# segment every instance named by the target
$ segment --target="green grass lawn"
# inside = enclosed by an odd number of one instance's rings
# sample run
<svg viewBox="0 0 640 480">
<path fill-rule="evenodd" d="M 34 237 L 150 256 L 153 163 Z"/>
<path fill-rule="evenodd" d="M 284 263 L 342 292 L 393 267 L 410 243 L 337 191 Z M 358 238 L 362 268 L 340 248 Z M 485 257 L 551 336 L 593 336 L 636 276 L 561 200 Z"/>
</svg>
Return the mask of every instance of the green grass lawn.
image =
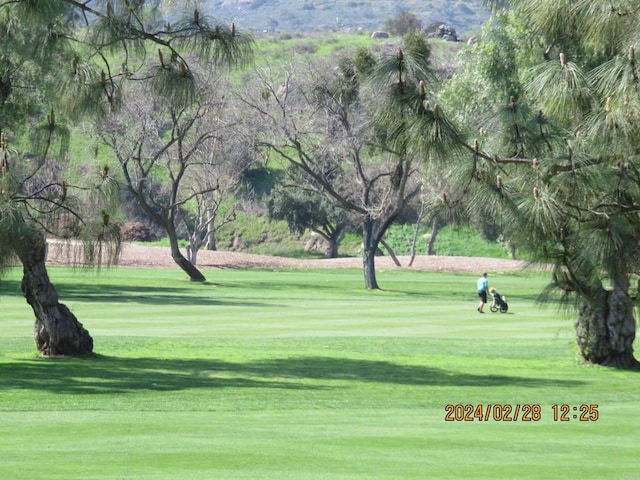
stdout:
<svg viewBox="0 0 640 480">
<path fill-rule="evenodd" d="M 49 273 L 62 298 L 94 337 L 96 357 L 84 359 L 44 359 L 37 356 L 31 334 L 32 313 L 20 295 L 19 271 L 8 271 L 0 285 L 0 478 L 5 479 L 594 479 L 640 479 L 639 437 L 640 373 L 581 365 L 574 346 L 572 320 L 552 307 L 540 310 L 534 299 L 546 280 L 537 274 L 493 274 L 491 281 L 509 300 L 509 314 L 476 313 L 475 276 L 380 269 L 378 279 L 384 291 L 366 292 L 360 270 L 208 271 L 209 284 L 190 284 L 178 270 L 113 269 L 96 275 L 53 267 Z M 447 405 L 540 405 L 540 421 L 444 421 Z M 591 422 L 570 421 L 554 421 L 553 404 L 598 404 L 599 419 Z"/>
</svg>

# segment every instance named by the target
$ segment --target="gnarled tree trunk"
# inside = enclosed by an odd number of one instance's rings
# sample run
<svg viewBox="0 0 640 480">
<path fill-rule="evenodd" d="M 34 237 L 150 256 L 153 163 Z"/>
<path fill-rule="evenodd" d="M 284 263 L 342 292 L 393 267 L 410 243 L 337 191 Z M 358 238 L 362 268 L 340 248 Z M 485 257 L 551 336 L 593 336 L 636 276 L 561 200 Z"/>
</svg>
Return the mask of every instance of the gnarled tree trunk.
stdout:
<svg viewBox="0 0 640 480">
<path fill-rule="evenodd" d="M 19 254 L 23 267 L 22 291 L 27 301 L 32 308 L 35 315 L 34 335 L 37 348 L 42 354 L 50 356 L 59 355 L 84 355 L 91 354 L 93 350 L 93 340 L 87 331 L 68 308 L 63 304 L 59 303 L 57 293 L 48 276 L 45 264 L 46 250 L 46 242 L 44 236 L 37 233 L 32 239 L 25 240 Z"/>
<path fill-rule="evenodd" d="M 636 367 L 640 364 L 634 357 L 633 344 L 635 338 L 636 324 L 633 314 L 633 305 L 624 284 L 615 281 L 612 290 L 598 289 L 591 302 L 583 302 L 579 311 L 579 317 L 576 323 L 576 338 L 583 358 L 588 362 L 607 366 L 631 368 Z"/>
</svg>

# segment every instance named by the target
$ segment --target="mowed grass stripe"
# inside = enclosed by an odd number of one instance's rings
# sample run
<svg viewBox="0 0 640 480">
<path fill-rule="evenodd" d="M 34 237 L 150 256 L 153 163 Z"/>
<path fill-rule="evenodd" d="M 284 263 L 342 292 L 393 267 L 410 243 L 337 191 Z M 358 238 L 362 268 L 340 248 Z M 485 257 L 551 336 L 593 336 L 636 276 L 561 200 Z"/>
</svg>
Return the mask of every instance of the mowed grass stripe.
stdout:
<svg viewBox="0 0 640 480">
<path fill-rule="evenodd" d="M 124 327 L 128 335 L 146 335 L 149 320 L 153 322 L 155 335 L 271 336 L 276 335 L 422 335 L 452 337 L 463 335 L 534 337 L 571 334 L 571 322 L 552 308 L 542 310 L 534 305 L 531 294 L 510 297 L 511 312 L 479 315 L 475 310 L 477 300 L 474 289 L 474 279 L 468 275 L 455 275 L 405 271 L 388 271 L 380 275 L 385 279 L 389 289 L 381 292 L 366 292 L 362 287 L 361 272 L 355 270 L 307 271 L 213 271 L 208 275 L 216 280 L 215 284 L 195 285 L 183 279 L 178 272 L 166 270 L 151 272 L 147 270 L 126 269 L 126 284 L 116 284 L 122 280 L 115 271 L 106 271 L 97 276 L 55 268 L 52 277 L 60 291 L 61 298 L 91 331 L 101 335 L 116 333 Z M 510 274 L 501 279 L 506 284 L 514 284 L 510 289 L 541 287 L 545 280 L 539 276 L 529 277 Z M 16 296 L 9 310 L 13 319 L 19 310 L 23 317 L 30 314 L 27 305 Z M 14 321 L 7 328 L 21 327 Z"/>
<path fill-rule="evenodd" d="M 633 478 L 633 446 L 619 446 L 619 440 L 592 425 L 553 424 L 548 422 L 511 424 L 487 423 L 447 424 L 419 409 L 361 411 L 347 418 L 339 412 L 315 411 L 266 412 L 260 415 L 229 414 L 212 412 L 194 415 L 177 413 L 169 417 L 162 413 L 144 412 L 135 414 L 96 412 L 71 412 L 67 415 L 49 415 L 57 426 L 76 433 L 76 437 L 58 435 L 47 449 L 48 463 L 47 478 L 64 478 L 70 467 L 64 463 L 73 451 L 77 462 L 82 464 L 82 478 L 331 478 L 450 478 Z M 16 456 L 0 465 L 0 472 L 37 471 L 39 464 L 28 441 L 36 435 L 46 436 L 56 433 L 43 425 L 33 425 L 14 437 Z M 603 462 L 603 452 L 615 455 L 616 462 Z M 8 425 L 14 431 L 22 422 Z M 91 443 L 80 440 L 91 436 Z"/>
</svg>

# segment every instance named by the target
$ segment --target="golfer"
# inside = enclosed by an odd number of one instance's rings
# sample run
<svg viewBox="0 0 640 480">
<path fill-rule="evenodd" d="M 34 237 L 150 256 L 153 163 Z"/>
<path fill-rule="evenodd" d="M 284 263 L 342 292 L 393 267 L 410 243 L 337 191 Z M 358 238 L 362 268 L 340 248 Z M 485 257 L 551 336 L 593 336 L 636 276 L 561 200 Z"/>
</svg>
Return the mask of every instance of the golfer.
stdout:
<svg viewBox="0 0 640 480">
<path fill-rule="evenodd" d="M 488 283 L 487 273 L 485 271 L 477 281 L 477 290 L 480 301 L 477 310 L 480 313 L 484 313 L 483 309 L 485 304 L 487 303 L 487 299 Z"/>
</svg>

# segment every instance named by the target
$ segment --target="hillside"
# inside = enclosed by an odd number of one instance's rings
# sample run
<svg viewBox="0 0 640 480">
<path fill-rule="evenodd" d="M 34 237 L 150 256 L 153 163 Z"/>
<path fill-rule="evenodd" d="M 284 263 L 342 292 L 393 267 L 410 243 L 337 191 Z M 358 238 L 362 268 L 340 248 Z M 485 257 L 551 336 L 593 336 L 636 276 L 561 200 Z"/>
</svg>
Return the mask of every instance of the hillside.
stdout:
<svg viewBox="0 0 640 480">
<path fill-rule="evenodd" d="M 278 0 L 209 0 L 205 2 L 208 14 L 217 19 L 227 21 L 233 21 L 242 29 L 254 32 L 305 32 L 317 30 L 377 30 L 382 28 L 386 20 L 402 12 L 414 13 L 426 26 L 435 23 L 451 26 L 466 36 L 476 31 L 489 16 L 487 8 L 483 6 L 483 0 L 320 0 L 298 0 L 294 1 Z"/>
</svg>

